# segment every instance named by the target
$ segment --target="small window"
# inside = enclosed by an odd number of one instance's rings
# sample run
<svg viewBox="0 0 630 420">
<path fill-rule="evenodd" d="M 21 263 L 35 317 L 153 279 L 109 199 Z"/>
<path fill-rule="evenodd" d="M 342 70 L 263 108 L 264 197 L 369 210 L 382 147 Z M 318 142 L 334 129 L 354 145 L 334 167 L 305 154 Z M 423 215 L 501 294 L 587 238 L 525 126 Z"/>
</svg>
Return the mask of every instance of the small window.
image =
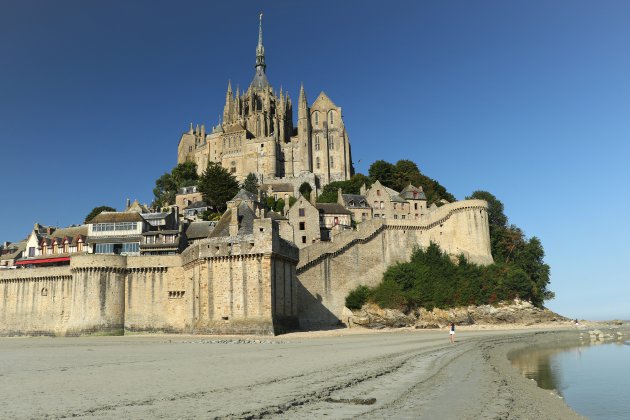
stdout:
<svg viewBox="0 0 630 420">
<path fill-rule="evenodd" d="M 299 222 L 299 230 L 303 230 L 301 231 L 305 230 L 305 222 Z"/>
<path fill-rule="evenodd" d="M 316 169 L 320 169 L 321 164 L 320 163 L 320 159 L 318 156 L 316 159 Z"/>
<path fill-rule="evenodd" d="M 416 203 L 414 203 L 414 209 L 417 210 L 418 208 L 418 204 Z"/>
<path fill-rule="evenodd" d="M 305 244 L 306 242 L 306 236 L 302 236 L 302 243 Z"/>
<path fill-rule="evenodd" d="M 394 215 L 394 219 L 398 219 L 398 215 Z"/>
<path fill-rule="evenodd" d="M 375 191 L 377 192 L 377 196 L 380 196 L 381 195 L 381 191 L 379 190 Z"/>
<path fill-rule="evenodd" d="M 299 211 L 299 217 L 304 217 L 305 215 L 305 209 L 303 208 L 299 208 L 298 213 Z"/>
<path fill-rule="evenodd" d="M 47 288 L 42 288 L 41 292 L 41 296 L 47 296 L 48 294 L 48 292 Z"/>
</svg>

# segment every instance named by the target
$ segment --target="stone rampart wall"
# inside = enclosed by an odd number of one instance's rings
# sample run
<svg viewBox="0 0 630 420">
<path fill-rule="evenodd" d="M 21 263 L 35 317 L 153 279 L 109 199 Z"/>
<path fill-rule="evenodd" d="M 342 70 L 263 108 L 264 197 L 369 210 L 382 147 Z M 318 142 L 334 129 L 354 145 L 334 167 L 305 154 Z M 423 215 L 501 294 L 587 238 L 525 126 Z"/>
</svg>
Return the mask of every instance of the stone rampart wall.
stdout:
<svg viewBox="0 0 630 420">
<path fill-rule="evenodd" d="M 300 307 L 299 319 L 301 328 L 316 328 L 340 323 L 347 293 L 360 285 L 375 286 L 379 284 L 387 267 L 398 262 L 408 261 L 415 246 L 426 247 L 433 241 L 451 255 L 464 254 L 470 261 L 480 264 L 492 264 L 487 216 L 487 203 L 480 200 L 468 200 L 442 206 L 421 222 L 410 220 L 374 220 L 371 224 L 361 223 L 363 230 L 345 232 L 336 237 L 336 242 L 304 248 L 300 251 L 298 300 Z"/>
</svg>

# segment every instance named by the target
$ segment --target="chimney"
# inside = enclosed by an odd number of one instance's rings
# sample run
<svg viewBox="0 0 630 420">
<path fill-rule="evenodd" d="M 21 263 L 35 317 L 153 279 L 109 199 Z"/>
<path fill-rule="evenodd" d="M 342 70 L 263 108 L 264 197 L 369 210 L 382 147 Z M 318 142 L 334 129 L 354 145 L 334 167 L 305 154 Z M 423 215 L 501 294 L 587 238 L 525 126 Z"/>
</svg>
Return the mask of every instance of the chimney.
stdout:
<svg viewBox="0 0 630 420">
<path fill-rule="evenodd" d="M 128 209 L 130 207 L 131 203 L 130 199 L 128 197 L 126 200 L 126 209 Z"/>
</svg>

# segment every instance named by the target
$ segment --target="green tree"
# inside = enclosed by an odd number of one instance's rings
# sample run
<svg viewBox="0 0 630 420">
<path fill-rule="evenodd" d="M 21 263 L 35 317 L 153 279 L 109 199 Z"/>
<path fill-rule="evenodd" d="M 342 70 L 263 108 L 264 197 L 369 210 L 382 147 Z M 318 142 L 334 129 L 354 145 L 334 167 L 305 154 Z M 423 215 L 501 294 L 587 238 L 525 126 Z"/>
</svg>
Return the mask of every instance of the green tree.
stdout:
<svg viewBox="0 0 630 420">
<path fill-rule="evenodd" d="M 393 189 L 396 185 L 396 169 L 394 165 L 390 163 L 383 160 L 378 160 L 371 164 L 368 170 L 368 173 L 372 183 L 379 181 L 384 185 Z"/>
<path fill-rule="evenodd" d="M 154 196 L 152 207 L 160 208 L 170 204 L 174 204 L 177 192 L 181 188 L 196 185 L 198 181 L 197 166 L 194 162 L 187 162 L 179 164 L 169 173 L 165 173 L 155 181 L 156 186 L 153 190 Z"/>
<path fill-rule="evenodd" d="M 100 206 L 92 209 L 92 211 L 86 216 L 85 221 L 84 223 L 88 223 L 90 221 L 96 216 L 101 213 L 105 211 L 108 212 L 114 212 L 117 210 L 116 209 L 109 206 Z"/>
<path fill-rule="evenodd" d="M 227 201 L 231 200 L 239 191 L 239 185 L 234 176 L 230 173 L 218 163 L 214 162 L 209 162 L 207 167 L 198 182 L 198 188 L 205 202 L 214 209 L 215 212 L 224 212 L 227 207 Z"/>
<path fill-rule="evenodd" d="M 304 182 L 300 185 L 299 190 L 300 194 L 305 197 L 305 198 L 310 199 L 310 195 L 312 191 L 312 189 L 311 185 L 307 182 Z"/>
<path fill-rule="evenodd" d="M 363 285 L 359 285 L 358 287 L 351 291 L 348 295 L 345 300 L 345 306 L 352 310 L 362 309 L 361 308 L 368 300 L 370 296 L 370 288 Z"/>
<path fill-rule="evenodd" d="M 439 205 L 441 199 L 451 202 L 456 201 L 455 197 L 451 194 L 437 181 L 421 173 L 417 165 L 412 161 L 403 159 L 398 161 L 395 165 L 382 160 L 377 161 L 372 164 L 369 169 L 369 174 L 372 181 L 380 180 L 382 184 L 399 192 L 410 184 L 417 186 L 422 188 L 427 198 L 427 205 L 435 203 Z"/>
<path fill-rule="evenodd" d="M 507 226 L 508 219 L 504 212 L 504 207 L 503 203 L 494 196 L 494 195 L 487 191 L 477 190 L 472 193 L 467 199 L 476 199 L 485 200 L 488 204 L 488 221 L 491 227 L 499 228 Z"/>
<path fill-rule="evenodd" d="M 257 176 L 253 173 L 249 173 L 246 178 L 243 182 L 241 186 L 241 188 L 246 190 L 254 194 L 258 194 L 258 190 L 259 186 Z"/>
<path fill-rule="evenodd" d="M 324 203 L 336 203 L 338 196 L 338 189 L 341 188 L 343 194 L 359 194 L 362 185 L 371 186 L 371 180 L 363 174 L 357 173 L 350 180 L 344 181 L 336 181 L 326 185 L 322 190 L 322 194 L 317 198 L 317 202 Z"/>
<path fill-rule="evenodd" d="M 174 182 L 177 184 L 178 188 L 197 185 L 199 177 L 197 171 L 197 163 L 190 161 L 186 161 L 186 162 L 179 164 L 172 170 L 171 174 Z"/>
</svg>

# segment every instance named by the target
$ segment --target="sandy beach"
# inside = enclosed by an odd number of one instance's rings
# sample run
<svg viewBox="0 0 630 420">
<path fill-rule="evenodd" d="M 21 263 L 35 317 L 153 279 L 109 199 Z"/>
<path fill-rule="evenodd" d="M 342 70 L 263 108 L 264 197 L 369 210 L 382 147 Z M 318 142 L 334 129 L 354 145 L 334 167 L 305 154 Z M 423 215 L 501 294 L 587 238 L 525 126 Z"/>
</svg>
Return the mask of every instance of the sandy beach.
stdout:
<svg viewBox="0 0 630 420">
<path fill-rule="evenodd" d="M 562 340 L 575 340 L 578 334 L 574 329 L 485 330 L 458 329 L 456 344 L 450 344 L 446 330 L 402 330 L 374 332 L 354 329 L 311 333 L 296 333 L 275 337 L 143 336 L 63 338 L 0 338 L 1 363 L 0 418 L 78 417 L 125 418 L 382 418 L 458 419 L 580 418 L 555 394 L 537 387 L 534 382 L 523 377 L 510 363 L 506 356 L 509 351 L 533 344 Z"/>
</svg>

